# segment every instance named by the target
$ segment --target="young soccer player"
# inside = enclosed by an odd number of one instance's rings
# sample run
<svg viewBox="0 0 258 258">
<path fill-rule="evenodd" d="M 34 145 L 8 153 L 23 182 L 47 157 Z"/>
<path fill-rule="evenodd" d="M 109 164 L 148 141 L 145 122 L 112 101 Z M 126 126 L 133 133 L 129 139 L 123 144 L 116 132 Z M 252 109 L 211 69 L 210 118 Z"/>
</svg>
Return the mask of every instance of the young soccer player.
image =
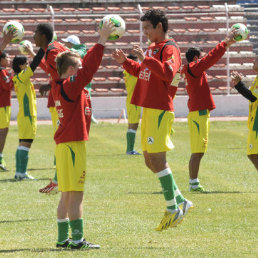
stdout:
<svg viewBox="0 0 258 258">
<path fill-rule="evenodd" d="M 248 128 L 247 156 L 258 171 L 258 140 L 257 136 L 258 128 L 258 115 L 257 111 L 258 101 L 257 102 L 258 96 L 258 58 L 257 56 L 254 62 L 253 69 L 257 76 L 256 77 L 250 89 L 248 89 L 242 81 L 242 75 L 235 71 L 232 72 L 232 79 L 235 89 L 247 99 L 250 101 L 249 104 Z"/>
<path fill-rule="evenodd" d="M 80 249 L 99 248 L 101 246 L 90 243 L 83 239 L 83 217 L 82 219 L 84 186 L 86 173 L 86 141 L 88 137 L 91 119 L 91 108 L 89 94 L 84 88 L 92 79 L 102 60 L 104 50 L 104 46 L 110 34 L 114 29 L 113 23 L 105 23 L 99 33 L 100 37 L 98 43 L 88 51 L 82 62 L 79 54 L 71 51 L 58 54 L 56 61 L 60 79 L 56 79 L 51 86 L 51 90 L 57 111 L 60 123 L 54 137 L 56 144 L 56 161 L 58 181 L 58 187 L 61 192 L 61 197 L 57 211 L 58 237 L 57 247 L 62 248 Z M 71 227 L 72 233 L 72 240 L 69 239 L 69 226 Z"/>
<path fill-rule="evenodd" d="M 139 155 L 140 153 L 135 150 L 134 149 L 135 139 L 140 119 L 141 112 L 141 108 L 135 105 L 131 104 L 131 100 L 134 89 L 138 78 L 130 74 L 125 70 L 123 71 L 124 77 L 125 85 L 127 92 L 126 105 L 128 120 L 128 128 L 126 136 L 127 140 L 127 147 L 126 154 L 129 155 Z M 131 54 L 126 57 L 135 61 L 138 61 L 138 57 Z"/>
<path fill-rule="evenodd" d="M 0 52 L 0 171 L 7 171 L 6 164 L 3 157 L 3 151 L 6 139 L 8 132 L 11 114 L 11 91 L 13 87 L 13 85 L 10 74 L 9 73 L 6 68 L 10 66 L 10 59 L 8 54 L 4 52 Z"/>
<path fill-rule="evenodd" d="M 207 149 L 208 142 L 209 120 L 211 110 L 215 109 L 215 104 L 209 88 L 205 71 L 218 62 L 224 54 L 227 48 L 229 48 L 234 42 L 235 31 L 233 31 L 228 34 L 224 40 L 220 43 L 205 56 L 201 58 L 201 49 L 194 47 L 189 48 L 186 53 L 186 57 L 188 64 L 184 65 L 181 73 L 185 81 L 187 92 L 189 96 L 188 105 L 189 110 L 188 119 L 188 123 L 190 131 L 191 155 L 189 163 L 189 188 L 190 192 L 206 192 L 200 183 L 198 177 L 200 162 Z"/>
<path fill-rule="evenodd" d="M 141 18 L 144 33 L 152 43 L 148 48 L 145 55 L 143 50 L 139 46 L 134 46 L 132 53 L 137 56 L 141 63 L 136 62 L 127 58 L 124 52 L 120 49 L 114 51 L 113 56 L 116 61 L 121 64 L 126 71 L 134 76 L 139 77 L 133 93 L 131 104 L 143 107 L 141 134 L 141 142 L 146 166 L 154 173 L 160 181 L 167 206 L 164 216 L 156 230 L 160 231 L 168 228 L 177 226 L 182 220 L 184 216 L 193 205 L 192 203 L 184 198 L 178 188 L 174 179 L 170 168 L 166 159 L 166 152 L 172 149 L 172 143 L 170 137 L 174 116 L 173 99 L 175 95 L 179 81 L 179 71 L 181 64 L 181 57 L 179 48 L 175 41 L 168 36 L 168 20 L 164 13 L 160 10 L 154 10 L 150 9 Z M 183 204 L 183 211 L 178 207 Z"/>
<path fill-rule="evenodd" d="M 33 177 L 27 174 L 27 167 L 29 155 L 29 151 L 32 143 L 35 137 L 37 128 L 37 117 L 36 96 L 35 92 L 34 87 L 30 79 L 34 74 L 34 72 L 39 64 L 44 55 L 43 49 L 39 49 L 38 53 L 34 58 L 31 64 L 28 67 L 28 62 L 27 57 L 22 55 L 16 56 L 13 60 L 12 65 L 15 75 L 12 80 L 13 80 L 14 85 L 19 105 L 19 111 L 17 116 L 17 120 L 19 136 L 19 145 L 16 152 L 16 168 L 15 179 L 18 180 L 25 180 L 23 179 L 33 180 Z"/>
</svg>

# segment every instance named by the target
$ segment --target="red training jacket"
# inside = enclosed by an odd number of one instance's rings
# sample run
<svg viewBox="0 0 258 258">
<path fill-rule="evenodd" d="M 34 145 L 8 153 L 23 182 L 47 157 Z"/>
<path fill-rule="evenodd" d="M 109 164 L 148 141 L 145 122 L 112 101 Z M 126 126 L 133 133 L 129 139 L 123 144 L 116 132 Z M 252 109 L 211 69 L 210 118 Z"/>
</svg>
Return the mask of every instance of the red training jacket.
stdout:
<svg viewBox="0 0 258 258">
<path fill-rule="evenodd" d="M 147 49 L 145 58 L 141 64 L 130 59 L 128 59 L 122 64 L 125 70 L 132 75 L 138 78 L 131 101 L 131 104 L 144 107 L 163 110 L 174 111 L 173 100 L 178 86 L 179 72 L 181 64 L 181 56 L 179 48 L 175 41 L 172 38 L 158 43 L 153 44 Z"/>
<path fill-rule="evenodd" d="M 208 109 L 210 111 L 216 108 L 214 101 L 209 88 L 206 73 L 205 71 L 215 64 L 224 54 L 226 50 L 226 42 L 221 42 L 205 56 L 196 62 L 189 63 L 189 68 L 192 74 L 191 76 L 188 71 L 188 65 L 184 65 L 181 73 L 184 78 L 188 95 L 189 95 L 188 106 L 190 112 L 195 111 Z"/>
<path fill-rule="evenodd" d="M 60 123 L 54 137 L 56 144 L 73 141 L 83 141 L 88 140 L 88 136 L 90 127 L 91 115 L 91 110 L 90 97 L 88 91 L 83 88 L 89 83 L 98 69 L 103 57 L 104 50 L 104 46 L 100 44 L 95 44 L 87 53 L 83 59 L 82 68 L 78 70 L 77 75 L 71 77 L 66 79 L 53 81 L 51 87 L 51 92 L 54 100 Z"/>
</svg>

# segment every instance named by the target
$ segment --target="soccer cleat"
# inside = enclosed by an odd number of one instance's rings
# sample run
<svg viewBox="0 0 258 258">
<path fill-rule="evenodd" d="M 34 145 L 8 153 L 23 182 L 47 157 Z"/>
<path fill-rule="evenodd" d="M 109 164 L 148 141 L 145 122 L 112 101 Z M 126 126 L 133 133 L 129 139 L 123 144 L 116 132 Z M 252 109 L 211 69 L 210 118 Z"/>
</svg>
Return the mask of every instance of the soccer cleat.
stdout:
<svg viewBox="0 0 258 258">
<path fill-rule="evenodd" d="M 190 201 L 186 199 L 185 199 L 182 206 L 183 206 L 182 209 L 183 215 L 185 216 L 188 212 L 189 211 L 194 207 L 193 203 Z"/>
<path fill-rule="evenodd" d="M 142 155 L 140 153 L 134 150 L 126 152 L 127 155 Z"/>
<path fill-rule="evenodd" d="M 27 174 L 18 173 L 20 174 L 15 174 L 15 175 L 14 179 L 17 180 L 35 180 L 33 177 Z"/>
<path fill-rule="evenodd" d="M 50 183 L 46 186 L 43 188 L 39 189 L 40 194 L 41 193 L 54 194 L 58 193 L 58 184 L 54 183 L 50 178 Z"/>
<path fill-rule="evenodd" d="M 203 193 L 208 192 L 206 191 L 205 191 L 204 187 L 200 185 L 198 187 L 194 188 L 191 186 L 190 187 L 190 192 Z"/>
<path fill-rule="evenodd" d="M 57 242 L 56 245 L 57 248 L 69 248 L 69 246 L 71 242 L 71 241 L 72 240 L 68 239 L 64 242 Z"/>
<path fill-rule="evenodd" d="M 180 223 L 182 222 L 183 218 L 183 213 L 181 209 L 178 209 L 178 211 L 173 213 L 166 211 L 163 218 L 160 223 L 156 229 L 157 231 L 161 231 L 169 228 L 170 227 L 175 227 Z"/>
<path fill-rule="evenodd" d="M 84 250 L 89 249 L 99 249 L 100 247 L 100 245 L 95 244 L 88 242 L 84 239 L 83 240 L 83 241 L 77 244 L 76 244 L 71 241 L 69 245 L 69 248 L 74 249 L 79 249 L 81 250 L 86 249 Z"/>
<path fill-rule="evenodd" d="M 0 164 L 0 171 L 5 171 L 3 172 L 7 171 L 6 164 L 4 160 L 2 158 L 2 160 Z"/>
</svg>

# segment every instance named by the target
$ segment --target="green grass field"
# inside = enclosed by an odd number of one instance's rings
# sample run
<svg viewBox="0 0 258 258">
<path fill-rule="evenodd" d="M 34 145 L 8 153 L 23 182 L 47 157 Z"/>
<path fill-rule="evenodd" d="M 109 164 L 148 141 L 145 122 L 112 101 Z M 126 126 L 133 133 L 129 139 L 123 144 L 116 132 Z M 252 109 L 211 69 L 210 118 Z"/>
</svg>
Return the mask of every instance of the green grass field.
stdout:
<svg viewBox="0 0 258 258">
<path fill-rule="evenodd" d="M 126 146 L 125 137 L 127 125 L 123 124 L 115 124 L 103 123 L 92 126 L 90 140 L 88 144 L 88 170 L 85 188 L 84 211 L 85 235 L 88 241 L 102 245 L 100 250 L 80 251 L 64 251 L 55 249 L 55 243 L 57 238 L 56 209 L 60 195 L 46 195 L 38 193 L 38 189 L 46 185 L 49 179 L 54 176 L 53 159 L 54 143 L 52 139 L 52 125 L 39 125 L 37 137 L 31 148 L 28 172 L 39 180 L 17 182 L 13 180 L 15 169 L 15 152 L 18 144 L 17 127 L 11 125 L 4 152 L 5 159 L 9 169 L 9 173 L 0 173 L 0 257 L 161 257 L 258 257 L 258 227 L 257 212 L 258 196 L 257 183 L 258 173 L 246 156 L 246 145 L 247 131 L 246 122 L 211 122 L 208 152 L 202 160 L 199 179 L 204 186 L 212 192 L 208 194 L 194 194 L 188 192 L 188 162 L 190 155 L 190 149 L 187 123 L 175 122 L 174 129 L 173 142 L 176 146 L 174 150 L 168 153 L 167 157 L 179 187 L 184 196 L 194 202 L 195 207 L 178 227 L 169 229 L 161 233 L 154 230 L 161 220 L 165 207 L 165 203 L 159 181 L 145 166 L 142 156 L 128 156 L 124 155 Z M 140 151 L 140 130 L 137 135 L 136 149 Z"/>
</svg>

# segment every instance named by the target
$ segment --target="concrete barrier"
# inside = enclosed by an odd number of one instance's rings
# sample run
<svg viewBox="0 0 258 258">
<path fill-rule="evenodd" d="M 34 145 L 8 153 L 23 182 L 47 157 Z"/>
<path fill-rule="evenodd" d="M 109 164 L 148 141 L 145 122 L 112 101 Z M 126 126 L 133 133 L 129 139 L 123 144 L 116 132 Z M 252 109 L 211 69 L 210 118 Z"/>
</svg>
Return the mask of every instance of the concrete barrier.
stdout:
<svg viewBox="0 0 258 258">
<path fill-rule="evenodd" d="M 248 110 L 249 102 L 245 98 L 240 95 L 216 95 L 212 97 L 214 97 L 215 103 L 217 108 L 211 112 L 211 116 L 217 117 L 234 116 L 248 116 Z M 121 115 L 121 113 L 125 107 L 126 97 L 92 97 L 92 103 L 93 111 L 95 118 L 119 118 Z M 188 111 L 187 104 L 188 96 L 176 96 L 175 101 L 174 99 L 175 115 L 177 117 L 187 117 Z M 37 102 L 38 120 L 51 120 L 50 115 L 47 106 L 47 98 L 38 98 Z M 11 99 L 12 107 L 11 119 L 16 120 L 18 109 L 18 103 L 16 98 Z"/>
</svg>

